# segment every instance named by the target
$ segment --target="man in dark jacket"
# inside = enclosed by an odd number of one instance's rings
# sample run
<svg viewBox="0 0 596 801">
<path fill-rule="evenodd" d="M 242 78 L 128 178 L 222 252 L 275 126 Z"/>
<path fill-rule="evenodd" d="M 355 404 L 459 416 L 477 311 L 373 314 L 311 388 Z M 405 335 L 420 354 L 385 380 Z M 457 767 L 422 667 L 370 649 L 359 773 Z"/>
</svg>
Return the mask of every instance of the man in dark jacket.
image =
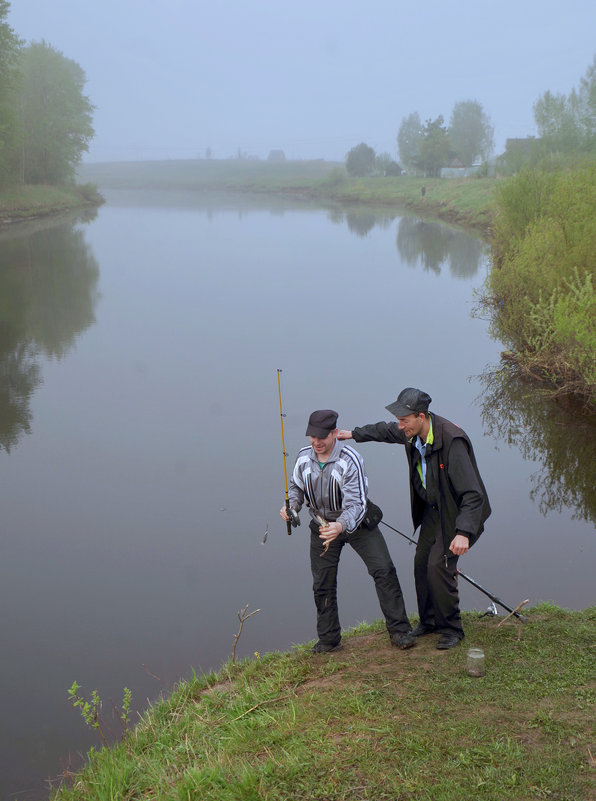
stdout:
<svg viewBox="0 0 596 801">
<path fill-rule="evenodd" d="M 486 491 L 478 470 L 471 442 L 463 430 L 448 420 L 428 411 L 431 399 L 427 393 L 415 388 L 405 388 L 395 401 L 386 407 L 397 419 L 397 423 L 381 422 L 338 432 L 338 440 L 353 439 L 357 442 L 370 441 L 404 444 L 409 467 L 411 506 L 414 529 L 420 527 L 414 567 L 415 581 L 420 622 L 412 633 L 417 637 L 435 631 L 441 634 L 436 648 L 446 649 L 456 646 L 464 636 L 459 607 L 457 576 L 457 561 L 478 538 L 491 511 Z"/>
</svg>

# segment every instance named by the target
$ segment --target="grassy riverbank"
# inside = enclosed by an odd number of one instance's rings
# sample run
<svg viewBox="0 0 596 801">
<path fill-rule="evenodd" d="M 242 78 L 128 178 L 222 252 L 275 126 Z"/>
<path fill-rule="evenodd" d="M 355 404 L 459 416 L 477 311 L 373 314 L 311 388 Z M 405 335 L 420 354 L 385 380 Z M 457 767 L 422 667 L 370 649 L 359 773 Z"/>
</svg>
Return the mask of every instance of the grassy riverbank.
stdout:
<svg viewBox="0 0 596 801">
<path fill-rule="evenodd" d="M 59 187 L 40 185 L 33 186 L 21 186 L 0 190 L 0 226 L 27 220 L 33 220 L 61 213 L 69 210 L 91 206 L 96 206 L 102 203 L 103 199 L 94 186 L 69 186 Z"/>
<path fill-rule="evenodd" d="M 391 647 L 380 623 L 361 627 L 344 638 L 345 650 L 331 655 L 312 655 L 306 645 L 289 652 L 266 654 L 177 685 L 171 696 L 153 705 L 119 745 L 93 753 L 86 769 L 70 778 L 53 797 L 57 801 L 131 801 L 145 799 L 169 801 L 309 801 L 317 799 L 328 801 L 457 801 L 472 797 L 492 801 L 528 801 L 532 799 L 583 801 L 596 798 L 596 743 L 594 725 L 596 658 L 596 607 L 578 613 L 543 605 L 530 609 L 526 626 L 510 620 L 498 629 L 499 619 L 465 614 L 466 639 L 461 647 L 444 652 L 436 650 L 434 634 L 421 639 L 415 648 L 403 652 Z M 472 679 L 464 669 L 468 646 L 482 646 L 486 656 L 486 675 Z"/>
<path fill-rule="evenodd" d="M 551 387 L 551 395 L 578 398 L 593 412 L 596 408 L 596 329 L 595 242 L 596 234 L 596 161 L 556 169 L 525 170 L 499 187 L 496 206 L 497 211 L 492 238 L 492 267 L 487 281 L 485 303 L 491 314 L 493 334 L 510 348 L 510 363 L 523 375 L 540 381 Z"/>
<path fill-rule="evenodd" d="M 471 227 L 486 233 L 491 224 L 495 179 L 427 179 L 410 176 L 358 178 L 349 178 L 342 163 L 318 161 L 274 163 L 251 161 L 226 161 L 190 160 L 185 161 L 137 162 L 82 165 L 79 170 L 80 179 L 97 184 L 100 189 L 183 190 L 220 191 L 259 194 L 274 194 L 321 203 L 354 204 L 409 210 L 455 224 Z"/>
</svg>

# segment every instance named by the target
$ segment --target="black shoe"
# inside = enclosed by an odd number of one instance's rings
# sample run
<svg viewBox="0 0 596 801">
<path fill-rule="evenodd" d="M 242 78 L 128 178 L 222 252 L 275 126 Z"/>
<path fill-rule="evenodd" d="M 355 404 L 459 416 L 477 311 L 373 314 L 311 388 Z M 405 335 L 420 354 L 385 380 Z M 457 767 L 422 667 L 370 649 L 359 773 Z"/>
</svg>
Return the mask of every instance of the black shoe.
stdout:
<svg viewBox="0 0 596 801">
<path fill-rule="evenodd" d="M 431 633 L 435 630 L 434 627 L 428 626 L 420 622 L 411 632 L 414 637 L 419 637 Z"/>
<path fill-rule="evenodd" d="M 401 649 L 407 649 L 413 647 L 416 643 L 416 639 L 412 631 L 406 632 L 395 632 L 390 635 L 390 639 L 392 644 L 397 647 Z"/>
<path fill-rule="evenodd" d="M 458 645 L 461 641 L 461 637 L 457 634 L 453 632 L 448 633 L 443 633 L 440 637 L 437 644 L 436 648 L 442 650 L 449 649 Z"/>
<path fill-rule="evenodd" d="M 312 653 L 327 653 L 339 651 L 343 649 L 341 641 L 334 645 L 319 641 L 312 647 Z"/>
</svg>

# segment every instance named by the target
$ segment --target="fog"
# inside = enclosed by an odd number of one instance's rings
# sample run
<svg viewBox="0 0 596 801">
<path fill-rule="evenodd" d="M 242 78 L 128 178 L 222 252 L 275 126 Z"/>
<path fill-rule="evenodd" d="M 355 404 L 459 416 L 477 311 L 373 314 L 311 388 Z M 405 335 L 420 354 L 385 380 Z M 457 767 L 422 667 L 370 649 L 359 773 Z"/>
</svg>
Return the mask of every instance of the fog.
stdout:
<svg viewBox="0 0 596 801">
<path fill-rule="evenodd" d="M 507 138 L 535 135 L 532 105 L 545 90 L 565 94 L 577 85 L 596 53 L 596 4 L 591 0 L 504 0 L 497 4 L 462 0 L 454 5 L 435 0 L 416 5 L 392 0 L 370 0 L 367 4 L 350 0 L 303 0 L 299 4 L 272 0 L 220 0 L 208 3 L 198 0 L 107 0 L 89 4 L 76 0 L 12 0 L 8 21 L 22 40 L 45 41 L 82 66 L 88 78 L 86 92 L 97 108 L 94 119 L 96 135 L 85 161 L 194 158 L 204 156 L 208 147 L 216 159 L 236 156 L 238 152 L 265 159 L 271 149 L 283 149 L 287 158 L 342 160 L 349 149 L 361 141 L 396 158 L 396 135 L 403 117 L 417 110 L 422 120 L 443 115 L 447 123 L 455 102 L 477 99 L 494 125 L 496 153 L 502 152 Z"/>
</svg>

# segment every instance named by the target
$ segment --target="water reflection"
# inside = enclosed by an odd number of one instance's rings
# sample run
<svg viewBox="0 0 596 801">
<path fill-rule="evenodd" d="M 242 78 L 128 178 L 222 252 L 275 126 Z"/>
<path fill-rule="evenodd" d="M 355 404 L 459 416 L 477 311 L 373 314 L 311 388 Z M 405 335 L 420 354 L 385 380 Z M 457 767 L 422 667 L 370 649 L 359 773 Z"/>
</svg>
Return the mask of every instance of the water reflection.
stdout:
<svg viewBox="0 0 596 801">
<path fill-rule="evenodd" d="M 504 365 L 501 369 L 485 373 L 480 379 L 485 391 L 479 399 L 485 431 L 496 440 L 503 440 L 507 445 L 516 447 L 525 459 L 536 461 L 540 466 L 531 478 L 531 499 L 538 502 L 539 511 L 544 515 L 551 511 L 561 511 L 565 506 L 571 510 L 574 518 L 596 523 L 596 490 L 594 486 L 594 465 L 596 461 L 596 429 L 594 417 L 586 418 L 579 409 L 558 403 L 540 394 L 539 390 L 517 375 L 513 366 Z"/>
<path fill-rule="evenodd" d="M 366 237 L 369 232 L 374 228 L 378 221 L 376 216 L 370 212 L 352 212 L 346 214 L 345 217 L 348 228 L 351 232 L 362 238 Z"/>
<path fill-rule="evenodd" d="M 410 266 L 421 266 L 426 270 L 439 274 L 446 263 L 452 276 L 460 278 L 468 278 L 477 274 L 484 252 L 484 246 L 481 240 L 473 238 L 466 233 L 450 228 L 438 223 L 411 217 L 403 217 L 399 220 L 396 244 L 401 258 Z"/>
<path fill-rule="evenodd" d="M 41 354 L 51 358 L 61 359 L 68 353 L 81 333 L 95 322 L 94 310 L 97 299 L 98 266 L 85 240 L 83 232 L 70 221 L 55 227 L 16 236 L 11 233 L 0 238 L 0 368 L 0 447 L 8 451 L 16 445 L 23 433 L 29 433 L 31 423 L 30 398 L 42 380 L 36 359 Z"/>
<path fill-rule="evenodd" d="M 485 246 L 481 239 L 472 236 L 466 232 L 448 227 L 438 222 L 427 221 L 416 217 L 403 216 L 398 218 L 396 245 L 401 260 L 411 267 L 422 266 L 425 271 L 431 271 L 438 275 L 444 266 L 448 267 L 450 273 L 453 277 L 465 279 L 472 277 L 477 273 L 480 265 L 484 260 Z M 347 211 L 337 208 L 328 210 L 328 219 L 335 224 L 346 224 L 350 232 L 361 238 L 365 238 L 375 227 L 386 230 L 396 219 L 396 214 L 367 208 L 351 209 Z"/>
</svg>

